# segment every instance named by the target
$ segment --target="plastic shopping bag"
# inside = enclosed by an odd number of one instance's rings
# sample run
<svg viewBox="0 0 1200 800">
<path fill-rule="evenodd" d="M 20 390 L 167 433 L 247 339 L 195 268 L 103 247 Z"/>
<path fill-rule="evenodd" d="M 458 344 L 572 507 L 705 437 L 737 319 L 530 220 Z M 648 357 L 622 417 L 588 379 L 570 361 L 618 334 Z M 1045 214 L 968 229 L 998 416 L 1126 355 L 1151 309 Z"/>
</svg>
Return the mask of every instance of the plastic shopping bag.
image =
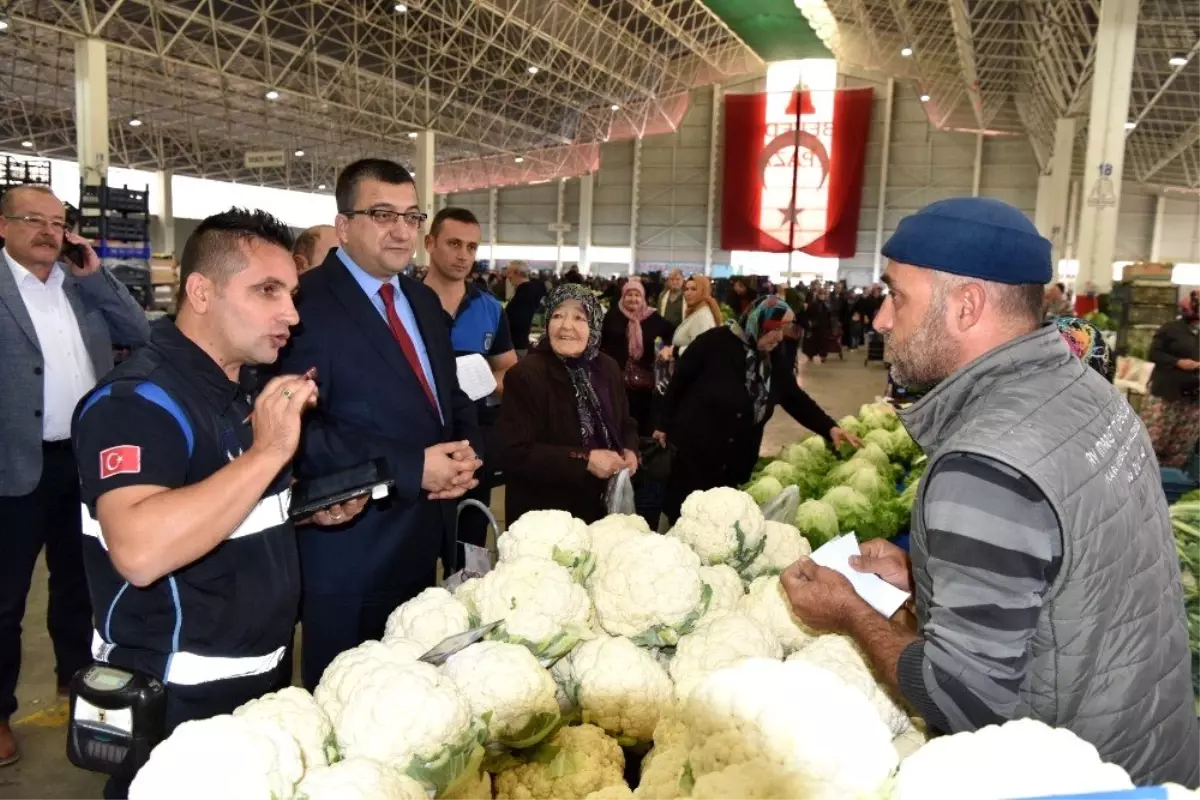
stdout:
<svg viewBox="0 0 1200 800">
<path fill-rule="evenodd" d="M 794 525 L 796 516 L 800 502 L 799 486 L 792 485 L 787 487 L 777 496 L 761 506 L 764 517 L 768 520 Z"/>
<path fill-rule="evenodd" d="M 609 515 L 616 514 L 633 515 L 637 514 L 631 474 L 628 469 L 622 469 L 609 481 L 606 492 L 606 508 Z"/>
<path fill-rule="evenodd" d="M 492 570 L 497 560 L 496 555 L 489 550 L 462 541 L 465 557 L 465 562 L 458 571 L 444 579 L 442 587 L 452 592 L 460 585 L 470 579 L 481 577 Z M 467 499 L 460 502 L 456 510 L 459 516 L 466 507 L 474 507 L 482 511 L 486 516 L 493 535 L 498 538 L 500 533 L 497 521 L 487 506 L 475 499 Z"/>
</svg>

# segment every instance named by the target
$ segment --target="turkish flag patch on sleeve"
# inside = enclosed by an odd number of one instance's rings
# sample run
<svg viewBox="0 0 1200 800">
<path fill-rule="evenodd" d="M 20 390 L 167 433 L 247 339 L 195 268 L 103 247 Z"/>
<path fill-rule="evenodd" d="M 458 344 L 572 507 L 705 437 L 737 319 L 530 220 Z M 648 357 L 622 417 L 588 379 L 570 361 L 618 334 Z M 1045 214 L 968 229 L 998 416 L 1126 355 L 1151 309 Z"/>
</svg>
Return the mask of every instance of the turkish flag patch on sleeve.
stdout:
<svg viewBox="0 0 1200 800">
<path fill-rule="evenodd" d="M 100 461 L 100 478 L 105 479 L 122 474 L 138 474 L 141 469 L 141 447 L 134 445 L 119 445 L 102 450 L 99 455 Z"/>
</svg>

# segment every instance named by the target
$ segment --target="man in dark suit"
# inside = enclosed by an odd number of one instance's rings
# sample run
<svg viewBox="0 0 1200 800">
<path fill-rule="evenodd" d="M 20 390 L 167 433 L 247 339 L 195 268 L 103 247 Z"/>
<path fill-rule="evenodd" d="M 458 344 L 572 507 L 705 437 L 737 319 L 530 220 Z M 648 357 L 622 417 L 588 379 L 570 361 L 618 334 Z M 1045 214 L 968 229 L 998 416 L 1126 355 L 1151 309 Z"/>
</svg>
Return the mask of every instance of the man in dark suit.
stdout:
<svg viewBox="0 0 1200 800">
<path fill-rule="evenodd" d="M 7 720 L 16 709 L 15 693 L 21 657 L 21 622 L 37 556 L 44 546 L 51 579 L 47 625 L 53 642 L 60 695 L 76 670 L 90 663 L 91 607 L 82 560 L 80 487 L 70 440 L 72 413 L 77 402 L 113 367 L 113 344 L 137 347 L 146 342 L 150 330 L 144 313 L 124 286 L 109 273 L 86 241 L 67 231 L 64 206 L 46 186 L 23 186 L 9 189 L 0 202 L 0 233 L 5 243 L 0 260 L 0 345 L 4 376 L 0 381 L 0 766 L 17 761 L 18 751 Z M 65 239 L 80 247 L 79 263 L 59 260 Z"/>
<path fill-rule="evenodd" d="M 369 158 L 347 166 L 336 182 L 338 249 L 331 252 L 320 267 L 302 276 L 297 306 L 301 321 L 280 366 L 284 373 L 316 367 L 322 401 L 306 424 L 296 466 L 297 477 L 316 477 L 377 457 L 386 457 L 397 484 L 388 499 L 373 503 L 339 534 L 306 532 L 298 533 L 303 577 L 302 624 L 302 679 L 311 691 L 334 656 L 368 639 L 380 638 L 389 612 L 435 582 L 438 557 L 448 574 L 455 562 L 456 500 L 477 485 L 479 433 L 474 405 L 459 388 L 449 319 L 433 291 L 404 275 L 424 223 L 412 176 L 400 164 Z"/>
</svg>

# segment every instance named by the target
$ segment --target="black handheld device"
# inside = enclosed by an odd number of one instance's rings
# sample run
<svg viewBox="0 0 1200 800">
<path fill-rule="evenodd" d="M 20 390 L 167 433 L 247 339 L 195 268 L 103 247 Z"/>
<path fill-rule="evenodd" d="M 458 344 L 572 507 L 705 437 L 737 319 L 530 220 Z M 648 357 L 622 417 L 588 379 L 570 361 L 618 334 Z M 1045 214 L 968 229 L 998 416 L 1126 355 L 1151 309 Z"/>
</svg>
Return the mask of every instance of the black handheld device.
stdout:
<svg viewBox="0 0 1200 800">
<path fill-rule="evenodd" d="M 289 508 L 289 518 L 294 520 L 356 497 L 369 494 L 373 499 L 382 499 L 394 484 L 386 459 L 377 458 L 334 473 L 316 478 L 297 481 L 293 486 Z"/>
<path fill-rule="evenodd" d="M 165 721 L 165 686 L 157 680 L 111 665 L 97 663 L 79 670 L 72 678 L 70 685 L 70 715 L 67 739 L 67 754 L 71 763 L 80 768 L 121 778 L 132 778 L 149 757 L 152 749 L 163 737 Z"/>
</svg>

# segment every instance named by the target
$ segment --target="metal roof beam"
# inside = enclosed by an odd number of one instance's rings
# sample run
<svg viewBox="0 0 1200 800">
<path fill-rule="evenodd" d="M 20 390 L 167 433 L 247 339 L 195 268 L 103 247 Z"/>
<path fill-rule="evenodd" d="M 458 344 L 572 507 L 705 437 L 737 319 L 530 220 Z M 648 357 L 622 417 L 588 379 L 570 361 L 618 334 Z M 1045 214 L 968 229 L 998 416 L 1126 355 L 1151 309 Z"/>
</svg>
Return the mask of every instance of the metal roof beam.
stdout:
<svg viewBox="0 0 1200 800">
<path fill-rule="evenodd" d="M 980 129 L 986 128 L 983 110 L 983 100 L 980 90 L 973 37 L 971 29 L 970 13 L 966 8 L 964 0 L 947 0 L 965 89 L 971 104 L 974 115 Z"/>
<path fill-rule="evenodd" d="M 1167 150 L 1164 155 L 1139 176 L 1139 182 L 1147 182 L 1190 148 L 1196 146 L 1200 139 L 1200 122 L 1197 122 L 1187 129 Z"/>
</svg>

